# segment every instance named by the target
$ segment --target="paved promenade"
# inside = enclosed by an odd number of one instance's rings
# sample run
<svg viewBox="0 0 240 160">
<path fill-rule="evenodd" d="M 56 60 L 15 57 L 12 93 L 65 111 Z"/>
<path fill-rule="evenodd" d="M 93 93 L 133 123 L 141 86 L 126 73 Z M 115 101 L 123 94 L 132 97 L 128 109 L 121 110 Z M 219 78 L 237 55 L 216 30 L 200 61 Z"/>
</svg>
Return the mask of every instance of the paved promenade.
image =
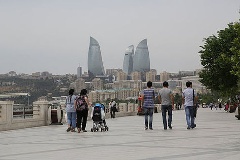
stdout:
<svg viewBox="0 0 240 160">
<path fill-rule="evenodd" d="M 173 130 L 163 130 L 161 115 L 160 113 L 154 114 L 153 130 L 144 130 L 144 121 L 143 116 L 136 116 L 122 117 L 106 120 L 109 127 L 109 132 L 89 132 L 92 125 L 92 121 L 88 121 L 87 128 L 88 132 L 84 133 L 66 133 L 66 125 L 56 126 L 49 126 L 30 128 L 0 132 L 0 160 L 74 160 L 87 159 L 92 160 L 96 159 L 103 160 L 167 160 L 173 159 L 180 160 L 203 160 L 207 159 L 216 160 L 240 160 L 240 121 L 235 118 L 233 113 L 227 113 L 222 110 L 199 109 L 197 120 L 197 129 L 186 130 L 185 114 L 183 110 L 173 112 Z"/>
</svg>

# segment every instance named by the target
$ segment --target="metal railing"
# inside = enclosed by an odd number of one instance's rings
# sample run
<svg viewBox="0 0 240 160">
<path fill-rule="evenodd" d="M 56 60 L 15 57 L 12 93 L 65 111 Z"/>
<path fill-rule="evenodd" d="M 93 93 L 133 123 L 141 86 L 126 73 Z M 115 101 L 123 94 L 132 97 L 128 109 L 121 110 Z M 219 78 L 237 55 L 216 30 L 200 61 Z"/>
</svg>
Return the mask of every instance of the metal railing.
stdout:
<svg viewBox="0 0 240 160">
<path fill-rule="evenodd" d="M 24 119 L 33 118 L 33 106 L 28 106 L 21 104 L 14 104 L 13 107 L 13 118 L 16 119 Z"/>
</svg>

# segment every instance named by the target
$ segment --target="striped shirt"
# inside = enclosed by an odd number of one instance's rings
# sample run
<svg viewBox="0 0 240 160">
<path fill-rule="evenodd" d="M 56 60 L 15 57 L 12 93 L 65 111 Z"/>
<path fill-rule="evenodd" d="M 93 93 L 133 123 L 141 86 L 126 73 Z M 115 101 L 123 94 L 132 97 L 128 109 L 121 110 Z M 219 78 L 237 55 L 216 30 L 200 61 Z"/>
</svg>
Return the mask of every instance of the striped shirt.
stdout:
<svg viewBox="0 0 240 160">
<path fill-rule="evenodd" d="M 155 98 L 154 89 L 152 88 L 148 88 L 143 90 L 144 99 L 143 103 L 144 101 L 143 106 L 145 108 L 154 108 L 154 96 Z"/>
</svg>

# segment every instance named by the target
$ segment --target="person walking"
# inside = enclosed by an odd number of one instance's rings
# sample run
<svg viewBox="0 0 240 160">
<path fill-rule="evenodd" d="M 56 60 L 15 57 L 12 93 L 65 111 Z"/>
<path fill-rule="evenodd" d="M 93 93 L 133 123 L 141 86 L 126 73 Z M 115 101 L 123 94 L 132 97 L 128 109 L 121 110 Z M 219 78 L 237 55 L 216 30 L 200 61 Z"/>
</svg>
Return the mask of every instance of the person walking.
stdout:
<svg viewBox="0 0 240 160">
<path fill-rule="evenodd" d="M 86 130 L 86 126 L 88 114 L 88 106 L 90 106 L 89 99 L 88 101 L 87 91 L 86 89 L 82 89 L 80 93 L 80 96 L 76 99 L 75 104 L 77 116 L 77 123 L 78 133 L 80 133 L 81 129 L 83 132 L 87 132 Z"/>
<path fill-rule="evenodd" d="M 147 130 L 149 126 L 150 131 L 151 130 L 153 130 L 152 124 L 153 120 L 154 101 L 155 97 L 154 89 L 152 87 L 152 83 L 153 82 L 149 81 L 147 83 L 147 88 L 143 90 L 141 97 L 142 95 L 142 105 L 140 106 L 143 106 L 145 117 L 145 130 Z"/>
<path fill-rule="evenodd" d="M 174 108 L 174 98 L 172 92 L 168 87 L 168 82 L 164 81 L 166 82 L 163 82 L 163 88 L 159 91 L 158 96 L 159 103 L 161 103 L 162 116 L 163 122 L 164 130 L 167 130 L 167 126 L 170 128 L 168 129 L 172 129 L 172 111 Z M 167 124 L 166 116 L 166 112 L 168 112 L 168 122 Z"/>
<path fill-rule="evenodd" d="M 196 127 L 196 124 L 194 122 L 195 119 L 194 114 L 194 108 L 195 110 L 194 102 L 197 102 L 197 98 L 196 93 L 192 88 L 192 82 L 188 81 L 187 83 L 186 81 L 186 86 L 187 88 L 183 91 L 182 96 L 182 104 L 184 105 L 185 109 L 186 116 L 187 128 L 188 129 L 192 128 L 192 129 Z"/>
<path fill-rule="evenodd" d="M 115 118 L 115 112 L 117 111 L 116 104 L 116 103 L 113 99 L 111 102 L 110 112 L 111 114 L 111 118 Z"/>
<path fill-rule="evenodd" d="M 69 94 L 66 100 L 66 107 L 67 119 L 68 127 L 66 131 L 68 132 L 70 131 L 75 132 L 76 122 L 76 110 L 74 104 L 76 97 L 74 94 L 74 89 L 70 89 L 69 92 Z"/>
</svg>

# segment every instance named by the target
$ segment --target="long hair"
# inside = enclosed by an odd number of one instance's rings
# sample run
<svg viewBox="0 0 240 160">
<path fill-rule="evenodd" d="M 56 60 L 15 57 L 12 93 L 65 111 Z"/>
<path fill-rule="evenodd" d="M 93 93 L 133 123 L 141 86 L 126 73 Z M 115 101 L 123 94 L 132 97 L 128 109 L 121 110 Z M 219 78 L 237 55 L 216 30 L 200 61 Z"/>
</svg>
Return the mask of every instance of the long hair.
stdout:
<svg viewBox="0 0 240 160">
<path fill-rule="evenodd" d="M 71 104 L 72 95 L 74 94 L 74 89 L 70 89 L 69 92 L 68 100 Z"/>
</svg>

